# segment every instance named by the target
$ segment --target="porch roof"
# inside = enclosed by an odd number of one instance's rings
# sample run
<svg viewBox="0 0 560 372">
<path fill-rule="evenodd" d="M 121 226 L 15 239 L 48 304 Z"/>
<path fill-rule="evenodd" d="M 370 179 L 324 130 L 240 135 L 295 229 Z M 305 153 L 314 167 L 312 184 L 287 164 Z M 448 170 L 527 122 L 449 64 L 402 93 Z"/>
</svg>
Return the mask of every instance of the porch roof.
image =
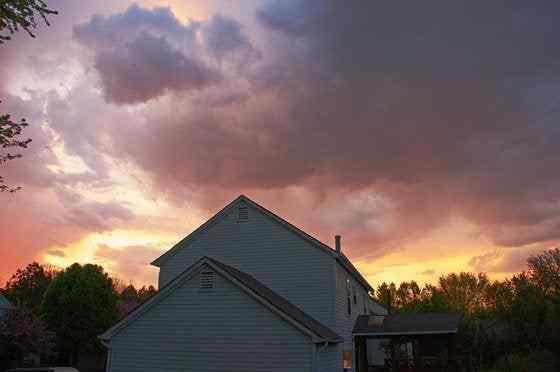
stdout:
<svg viewBox="0 0 560 372">
<path fill-rule="evenodd" d="M 461 314 L 451 313 L 410 313 L 406 314 L 392 314 L 384 316 L 378 315 L 362 315 L 357 318 L 353 331 L 353 335 L 370 336 L 387 336 L 433 334 L 448 334 L 457 333 L 462 316 Z"/>
</svg>

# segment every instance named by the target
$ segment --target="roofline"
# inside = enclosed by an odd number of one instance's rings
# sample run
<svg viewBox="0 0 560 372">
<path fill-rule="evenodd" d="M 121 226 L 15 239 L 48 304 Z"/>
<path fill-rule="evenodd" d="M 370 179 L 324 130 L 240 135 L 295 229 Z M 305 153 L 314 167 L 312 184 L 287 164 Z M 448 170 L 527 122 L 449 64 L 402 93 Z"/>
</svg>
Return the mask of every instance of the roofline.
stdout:
<svg viewBox="0 0 560 372">
<path fill-rule="evenodd" d="M 178 242 L 170 249 L 165 252 L 149 264 L 154 265 L 152 266 L 160 267 L 161 263 L 166 259 L 174 255 L 179 246 L 190 241 L 194 239 L 201 233 L 206 229 L 218 221 L 234 204 L 240 200 L 247 199 L 244 195 L 241 195 L 229 203 L 225 206 L 219 211 L 189 234 Z"/>
<path fill-rule="evenodd" d="M 262 304 L 301 331 L 311 337 L 313 343 L 329 342 L 339 342 L 343 340 L 337 338 L 333 339 L 327 339 L 319 335 L 266 300 L 213 262 L 211 258 L 204 256 L 185 270 L 165 286 L 154 296 L 127 315 L 116 324 L 98 337 L 104 345 L 121 330 L 127 326 L 144 312 L 162 300 L 176 288 L 190 278 L 190 277 L 202 264 L 207 264 L 254 299 Z"/>
<path fill-rule="evenodd" d="M 388 335 L 386 336 L 393 335 L 413 335 L 436 334 L 450 334 L 457 333 L 459 329 L 454 329 L 454 330 L 432 331 L 405 332 L 368 332 L 352 333 L 353 336 L 383 336 Z"/>
<path fill-rule="evenodd" d="M 276 214 L 244 195 L 240 195 L 228 204 L 213 216 L 184 238 L 177 243 L 169 250 L 150 263 L 159 268 L 163 261 L 175 254 L 179 246 L 194 239 L 207 228 L 211 226 L 224 216 L 229 209 L 238 202 L 242 200 L 271 218 L 289 230 L 297 234 L 301 237 L 331 256 L 351 275 L 368 291 L 374 291 L 374 289 L 361 274 L 347 257 L 342 252 L 338 253 L 332 248 Z M 381 307 L 386 308 L 382 303 L 375 301 Z M 345 266 L 349 265 L 350 269 Z"/>
</svg>

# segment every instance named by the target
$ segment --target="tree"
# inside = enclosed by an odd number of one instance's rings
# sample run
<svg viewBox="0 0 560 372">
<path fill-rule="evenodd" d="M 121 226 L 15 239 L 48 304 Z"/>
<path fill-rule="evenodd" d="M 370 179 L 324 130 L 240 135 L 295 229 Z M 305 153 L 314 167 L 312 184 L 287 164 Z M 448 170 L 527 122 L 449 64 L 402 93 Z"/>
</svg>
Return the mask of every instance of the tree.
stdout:
<svg viewBox="0 0 560 372">
<path fill-rule="evenodd" d="M 52 334 L 48 332 L 44 322 L 28 307 L 24 305 L 19 305 L 9 310 L 5 318 L 0 321 L 0 348 L 6 350 L 12 360 L 21 360 L 26 354 L 33 354 L 41 356 L 49 356 L 53 354 L 54 338 Z"/>
<path fill-rule="evenodd" d="M 52 280 L 56 274 L 56 270 L 51 267 L 42 265 L 34 261 L 23 269 L 18 269 L 6 284 L 5 291 L 8 298 L 12 303 L 24 305 L 35 312 L 37 312 L 43 299 L 43 296 Z"/>
<path fill-rule="evenodd" d="M 396 294 L 397 290 L 395 285 L 392 281 L 390 284 L 384 282 L 378 286 L 376 291 L 376 295 L 379 302 L 385 306 L 386 306 L 390 313 L 395 307 L 396 305 Z"/>
<path fill-rule="evenodd" d="M 458 274 L 453 273 L 439 278 L 439 288 L 447 303 L 451 309 L 467 314 L 472 315 L 481 311 L 485 308 L 486 301 L 486 290 L 490 282 L 486 274 L 482 273 L 477 274 L 462 272 Z"/>
<path fill-rule="evenodd" d="M 58 12 L 49 8 L 46 2 L 41 0 L 0 0 L 0 44 L 10 39 L 9 35 L 13 34 L 21 29 L 25 30 L 31 37 L 36 37 L 31 30 L 37 27 L 39 18 L 43 20 L 45 24 L 49 26 L 48 16 L 58 14 Z"/>
<path fill-rule="evenodd" d="M 0 114 L 0 147 L 4 149 L 15 148 L 27 148 L 32 139 L 21 139 L 21 135 L 24 128 L 28 125 L 24 118 L 17 122 L 12 121 L 9 114 Z M 0 153 L 0 165 L 8 161 L 21 157 L 22 155 L 18 153 L 12 153 L 9 152 L 5 153 Z M 0 176 L 0 192 L 4 192 L 6 191 L 13 192 L 17 191 L 20 187 L 9 187 L 5 182 L 2 176 Z"/>
<path fill-rule="evenodd" d="M 41 0 L 0 0 L 0 45 L 12 38 L 9 36 L 22 29 L 26 31 L 31 37 L 36 37 L 31 30 L 36 28 L 38 24 L 37 20 L 41 18 L 47 26 L 51 24 L 48 21 L 48 16 L 58 14 L 58 12 L 49 8 L 45 1 Z M 26 148 L 32 139 L 21 139 L 22 130 L 29 124 L 23 119 L 14 122 L 9 114 L 4 114 L 0 113 L 0 148 Z M 15 192 L 21 188 L 8 186 L 2 176 L 0 176 L 0 192 Z M 0 165 L 8 161 L 21 157 L 19 153 L 13 154 L 9 152 L 5 154 L 0 153 Z"/>
<path fill-rule="evenodd" d="M 148 300 L 158 292 L 155 288 L 154 286 L 150 285 L 148 287 L 144 286 L 138 290 L 138 299 L 140 303 L 144 303 Z"/>
<path fill-rule="evenodd" d="M 102 267 L 90 264 L 82 265 L 75 263 L 57 275 L 46 292 L 41 307 L 41 313 L 49 328 L 56 332 L 60 350 L 70 363 L 75 365 L 81 352 L 91 350 L 98 346 L 97 336 L 116 322 L 118 318 L 118 310 L 117 305 L 118 295 L 114 289 L 112 279 L 104 271 Z"/>
<path fill-rule="evenodd" d="M 560 249 L 552 249 L 544 252 L 538 255 L 529 257 L 527 261 L 529 270 L 528 273 L 532 281 L 540 288 L 544 291 L 547 296 L 560 296 Z"/>
</svg>

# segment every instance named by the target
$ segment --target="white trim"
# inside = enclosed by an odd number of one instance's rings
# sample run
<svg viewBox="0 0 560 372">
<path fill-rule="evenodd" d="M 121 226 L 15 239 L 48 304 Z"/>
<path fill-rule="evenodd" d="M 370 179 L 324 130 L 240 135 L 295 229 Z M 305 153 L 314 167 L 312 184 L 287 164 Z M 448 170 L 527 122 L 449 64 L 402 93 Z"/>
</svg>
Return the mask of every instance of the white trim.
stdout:
<svg viewBox="0 0 560 372">
<path fill-rule="evenodd" d="M 437 331 L 431 331 L 409 332 L 383 332 L 375 333 L 377 332 L 365 333 L 353 333 L 353 336 L 375 336 L 396 335 L 414 335 L 435 334 L 450 334 L 457 333 L 457 329 L 453 330 Z"/>
</svg>

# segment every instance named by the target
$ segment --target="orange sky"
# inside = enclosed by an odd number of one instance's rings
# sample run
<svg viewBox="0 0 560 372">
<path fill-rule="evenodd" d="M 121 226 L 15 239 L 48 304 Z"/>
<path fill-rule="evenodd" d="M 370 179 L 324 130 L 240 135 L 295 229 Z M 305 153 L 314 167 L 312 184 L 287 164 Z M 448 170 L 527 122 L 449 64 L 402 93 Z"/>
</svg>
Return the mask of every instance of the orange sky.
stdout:
<svg viewBox="0 0 560 372">
<path fill-rule="evenodd" d="M 464 13 L 449 5 L 423 6 L 403 12 L 398 4 L 339 5 L 334 2 L 276 1 L 141 1 L 115 0 L 83 3 L 66 0 L 52 0 L 52 7 L 60 11 L 50 27 L 39 27 L 37 40 L 20 33 L 0 48 L 0 109 L 33 123 L 24 134 L 34 140 L 21 158 L 2 165 L 0 174 L 11 184 L 24 186 L 21 192 L 0 195 L 0 282 L 4 282 L 19 268 L 35 260 L 62 267 L 78 261 L 102 264 L 112 275 L 139 285 L 156 282 L 157 270 L 148 264 L 238 195 L 245 194 L 329 245 L 335 234 L 343 235 L 343 249 L 375 287 L 382 281 L 434 282 L 442 274 L 457 271 L 482 271 L 500 279 L 524 269 L 527 256 L 557 245 L 560 234 L 560 179 L 557 174 L 560 144 L 554 100 L 560 88 L 554 63 L 558 28 L 553 15 L 560 10 L 537 6 L 528 13 L 520 4 L 513 7 L 468 5 Z"/>
</svg>

